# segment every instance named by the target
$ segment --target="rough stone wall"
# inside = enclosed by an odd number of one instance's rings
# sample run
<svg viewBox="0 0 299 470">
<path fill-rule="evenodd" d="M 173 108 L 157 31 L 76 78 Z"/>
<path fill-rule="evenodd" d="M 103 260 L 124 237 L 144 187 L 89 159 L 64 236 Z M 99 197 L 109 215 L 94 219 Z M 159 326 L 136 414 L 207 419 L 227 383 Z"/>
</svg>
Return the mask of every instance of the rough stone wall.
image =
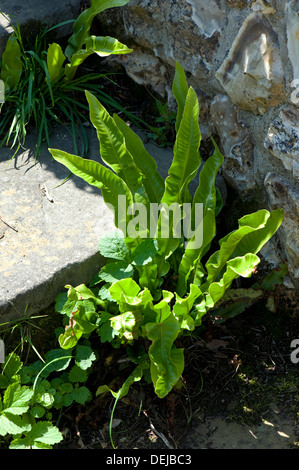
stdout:
<svg viewBox="0 0 299 470">
<path fill-rule="evenodd" d="M 187 74 L 189 84 L 195 88 L 201 104 L 201 129 L 204 138 L 213 133 L 219 136 L 225 160 L 222 173 L 228 186 L 232 188 L 243 205 L 244 213 L 263 207 L 271 209 L 282 207 L 285 215 L 283 224 L 274 240 L 268 243 L 263 255 L 275 265 L 282 260 L 287 260 L 292 284 L 298 289 L 299 277 L 299 205 L 298 201 L 299 149 L 299 0 L 131 0 L 127 6 L 107 12 L 101 17 L 102 25 L 133 48 L 135 52 L 120 59 L 127 72 L 137 83 L 149 85 L 160 95 L 171 102 L 171 90 L 175 61 L 180 62 Z"/>
</svg>

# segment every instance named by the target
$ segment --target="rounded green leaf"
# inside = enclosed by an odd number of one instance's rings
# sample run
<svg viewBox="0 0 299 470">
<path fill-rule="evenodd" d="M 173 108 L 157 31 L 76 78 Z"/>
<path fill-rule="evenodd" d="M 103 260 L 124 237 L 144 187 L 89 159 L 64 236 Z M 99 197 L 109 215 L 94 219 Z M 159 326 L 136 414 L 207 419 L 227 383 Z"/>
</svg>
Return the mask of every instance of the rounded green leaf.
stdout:
<svg viewBox="0 0 299 470">
<path fill-rule="evenodd" d="M 41 406 L 37 406 L 39 405 L 32 407 L 30 410 L 30 414 L 35 418 L 41 418 L 45 413 L 45 409 Z"/>
</svg>

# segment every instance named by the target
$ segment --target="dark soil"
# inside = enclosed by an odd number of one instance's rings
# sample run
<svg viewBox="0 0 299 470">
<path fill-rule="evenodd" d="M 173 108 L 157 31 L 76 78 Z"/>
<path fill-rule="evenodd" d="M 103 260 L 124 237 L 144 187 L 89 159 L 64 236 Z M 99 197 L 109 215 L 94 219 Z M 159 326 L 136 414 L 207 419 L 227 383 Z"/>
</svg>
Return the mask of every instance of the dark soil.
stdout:
<svg viewBox="0 0 299 470">
<path fill-rule="evenodd" d="M 95 393 L 98 387 L 106 384 L 117 391 L 133 369 L 124 349 L 113 349 L 109 343 L 101 345 L 97 340 L 92 346 L 100 358 L 96 361 L 86 384 L 95 397 L 85 405 L 74 405 L 64 410 L 59 419 L 59 429 L 64 433 L 64 441 L 58 445 L 58 449 L 112 449 L 112 441 L 116 449 L 171 449 L 198 448 L 194 435 L 194 428 L 200 427 L 202 434 L 204 424 L 212 419 L 220 419 L 229 426 L 244 425 L 261 425 L 269 415 L 273 402 L 277 405 L 290 424 L 294 423 L 294 433 L 288 441 L 288 448 L 298 447 L 298 433 L 299 402 L 298 387 L 299 383 L 298 364 L 292 364 L 290 342 L 299 336 L 299 318 L 288 311 L 269 312 L 262 303 L 219 326 L 206 319 L 202 327 L 194 334 L 180 339 L 178 346 L 185 348 L 185 368 L 180 389 L 174 389 L 165 399 L 160 399 L 155 395 L 152 385 L 143 381 L 132 386 L 128 395 L 118 402 L 113 415 L 111 437 L 109 429 L 114 400 L 110 393 L 96 397 Z M 43 312 L 47 317 L 31 321 L 32 325 L 21 331 L 15 330 L 13 338 L 17 344 L 24 333 L 29 334 L 33 345 L 40 353 L 59 346 L 55 338 L 54 329 L 61 325 L 61 316 L 55 312 L 53 305 Z M 22 360 L 35 361 L 37 357 L 31 346 L 24 344 Z"/>
<path fill-rule="evenodd" d="M 260 424 L 273 402 L 280 404 L 296 421 L 299 416 L 299 404 L 298 387 L 299 383 L 298 366 L 290 361 L 290 340 L 298 336 L 298 321 L 280 314 L 270 314 L 261 305 L 259 310 L 250 311 L 220 327 L 207 325 L 195 336 L 187 338 L 178 346 L 184 346 L 186 367 L 183 376 L 183 386 L 178 390 L 174 390 L 163 400 L 156 397 L 151 385 L 143 383 L 135 386 L 127 396 L 117 404 L 114 414 L 113 442 L 118 449 L 151 449 L 184 448 L 191 428 L 199 420 L 204 422 L 206 416 L 225 417 L 227 422 L 247 424 Z M 110 396 L 97 399 L 84 408 L 71 410 L 65 417 L 65 426 L 70 432 L 69 446 L 81 446 L 89 448 L 112 448 L 108 433 L 108 426 L 114 401 Z M 99 371 L 93 374 L 96 386 L 116 379 L 120 386 L 129 374 L 130 368 L 124 367 L 120 372 L 119 363 L 123 357 L 120 351 L 114 352 L 108 349 L 104 352 Z M 108 368 L 103 365 L 106 357 L 111 357 L 111 353 L 113 357 Z"/>
</svg>

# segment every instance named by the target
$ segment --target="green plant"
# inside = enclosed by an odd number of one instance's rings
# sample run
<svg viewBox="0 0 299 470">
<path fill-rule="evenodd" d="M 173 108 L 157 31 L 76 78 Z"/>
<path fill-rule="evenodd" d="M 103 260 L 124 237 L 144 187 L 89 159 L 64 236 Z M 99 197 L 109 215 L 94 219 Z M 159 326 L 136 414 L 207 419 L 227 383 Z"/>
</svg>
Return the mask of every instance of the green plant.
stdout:
<svg viewBox="0 0 299 470">
<path fill-rule="evenodd" d="M 53 123 L 71 123 L 71 129 L 75 151 L 78 152 L 77 143 L 81 138 L 82 144 L 82 153 L 86 154 L 88 147 L 88 142 L 84 126 L 87 108 L 80 97 L 86 89 L 101 97 L 106 104 L 118 109 L 123 109 L 119 104 L 105 93 L 100 80 L 105 77 L 109 79 L 108 74 L 86 73 L 76 77 L 77 70 L 87 57 L 94 53 L 101 57 L 105 57 L 112 54 L 125 54 L 132 51 L 115 38 L 90 35 L 90 29 L 93 18 L 98 14 L 109 8 L 125 5 L 130 0 L 92 0 L 90 8 L 81 13 L 73 25 L 73 33 L 69 40 L 64 54 L 60 45 L 56 43 L 48 44 L 48 35 L 53 29 L 63 26 L 68 22 L 61 23 L 51 28 L 44 28 L 36 37 L 34 43 L 30 47 L 25 47 L 18 22 L 14 28 L 14 32 L 9 38 L 2 56 L 0 77 L 3 81 L 5 86 L 5 102 L 0 105 L 0 111 L 2 115 L 0 126 L 1 145 L 11 143 L 11 147 L 18 145 L 17 149 L 24 144 L 28 126 L 33 125 L 38 129 L 38 136 L 36 148 L 36 156 L 40 153 L 42 143 L 45 139 L 48 146 Z"/>
<path fill-rule="evenodd" d="M 79 339 L 96 331 L 102 342 L 108 341 L 115 347 L 126 347 L 135 368 L 119 391 L 111 393 L 118 399 L 126 394 L 131 384 L 143 376 L 153 383 L 156 394 L 161 398 L 165 397 L 179 381 L 184 368 L 184 353 L 182 347 L 177 347 L 178 340 L 201 325 L 203 316 L 213 308 L 231 286 L 234 279 L 240 276 L 247 278 L 251 276 L 260 260 L 257 253 L 277 230 L 282 222 L 283 214 L 280 209 L 273 211 L 261 210 L 243 217 L 239 220 L 237 228 L 219 241 L 219 249 L 210 255 L 211 244 L 216 234 L 216 217 L 221 209 L 222 203 L 220 195 L 215 185 L 215 178 L 224 158 L 215 144 L 214 154 L 206 160 L 200 172 L 198 188 L 192 196 L 189 190 L 189 185 L 196 175 L 201 163 L 199 149 L 201 137 L 198 121 L 199 108 L 197 96 L 192 87 L 188 87 L 183 68 L 177 62 L 173 88 L 173 92 L 177 102 L 176 137 L 173 160 L 165 182 L 158 172 L 154 159 L 149 155 L 138 136 L 116 115 L 111 116 L 96 98 L 90 93 L 86 92 L 92 122 L 97 131 L 101 149 L 101 157 L 106 166 L 56 149 L 50 149 L 52 156 L 74 173 L 101 190 L 104 200 L 114 212 L 114 219 L 119 232 L 100 240 L 99 250 L 108 260 L 90 287 L 82 285 L 76 287 L 68 286 L 68 292 L 58 296 L 56 309 L 69 319 L 65 331 L 59 338 L 61 348 L 68 349 L 75 347 Z M 168 213 L 169 230 L 167 237 L 160 231 L 165 215 L 162 209 L 159 215 L 155 237 L 151 237 L 147 222 L 153 204 L 184 208 L 184 204 L 190 204 L 193 225 L 198 222 L 192 234 L 177 236 L 178 225 L 184 222 L 182 218 L 178 224 L 172 213 Z M 141 211 L 145 208 L 146 217 L 135 217 L 135 210 Z M 127 233 L 130 226 L 139 227 L 134 236 Z M 197 203 L 202 210 L 200 221 L 196 220 Z M 194 243 L 201 232 L 203 237 L 200 244 Z M 120 204 L 120 196 L 126 202 L 125 211 Z M 109 387 L 105 384 L 98 392 L 108 391 Z"/>
<path fill-rule="evenodd" d="M 2 367 L 2 373 L 0 376 L 0 389 L 5 389 L 3 396 L 0 395 L 0 436 L 13 437 L 10 448 L 51 448 L 53 444 L 60 442 L 62 440 L 62 436 L 58 429 L 49 420 L 45 421 L 37 421 L 38 414 L 35 411 L 35 390 L 27 386 L 21 384 L 21 378 L 20 373 L 23 364 L 15 353 L 11 353 L 6 360 Z"/>
<path fill-rule="evenodd" d="M 94 353 L 87 344 L 80 344 L 74 350 L 73 356 L 62 349 L 54 349 L 47 352 L 44 360 L 40 360 L 28 365 L 24 365 L 16 353 L 10 353 L 2 366 L 2 371 L 0 375 L 0 389 L 4 390 L 3 396 L 0 395 L 0 436 L 12 439 L 8 448 L 14 449 L 35 448 L 50 448 L 62 440 L 62 435 L 58 428 L 59 416 L 55 427 L 52 423 L 53 415 L 52 410 L 60 411 L 74 403 L 84 404 L 92 398 L 90 390 L 83 384 L 87 381 L 88 373 L 95 358 Z"/>
<path fill-rule="evenodd" d="M 222 298 L 218 302 L 216 307 L 212 309 L 211 316 L 214 322 L 219 324 L 242 313 L 257 302 L 264 300 L 268 311 L 275 312 L 277 307 L 276 305 L 277 301 L 276 296 L 276 287 L 282 284 L 288 271 L 287 264 L 281 263 L 278 267 L 272 270 L 262 281 L 254 283 L 251 287 L 243 288 L 232 288 L 226 291 Z"/>
<path fill-rule="evenodd" d="M 176 119 L 176 112 L 168 108 L 167 102 L 163 104 L 160 100 L 156 100 L 156 105 L 159 115 L 154 119 L 156 126 L 149 126 L 150 132 L 148 133 L 148 137 L 154 140 L 158 145 L 162 147 L 166 147 L 171 146 L 174 134 L 173 129 Z"/>
<path fill-rule="evenodd" d="M 41 315 L 34 315 L 28 316 L 27 313 L 28 304 L 27 303 L 22 316 L 22 313 L 18 311 L 19 316 L 15 319 L 0 323 L 0 337 L 4 344 L 7 345 L 8 350 L 17 353 L 21 356 L 25 356 L 27 360 L 36 356 L 41 359 L 41 355 L 39 351 L 39 342 L 35 342 L 37 338 L 42 338 L 44 333 L 43 322 L 47 323 L 48 327 L 48 315 L 44 313 Z M 42 341 L 43 347 L 45 343 Z"/>
</svg>

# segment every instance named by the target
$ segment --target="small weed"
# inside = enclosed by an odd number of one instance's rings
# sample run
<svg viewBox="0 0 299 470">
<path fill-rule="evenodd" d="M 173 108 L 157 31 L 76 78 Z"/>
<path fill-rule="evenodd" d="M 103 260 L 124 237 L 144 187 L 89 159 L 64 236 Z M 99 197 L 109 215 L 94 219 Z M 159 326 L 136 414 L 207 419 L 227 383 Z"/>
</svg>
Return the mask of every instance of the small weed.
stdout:
<svg viewBox="0 0 299 470">
<path fill-rule="evenodd" d="M 116 39 L 109 37 L 98 37 L 90 35 L 90 29 L 93 18 L 100 12 L 113 6 L 119 6 L 121 3 L 111 0 L 103 7 L 102 2 L 92 2 L 91 7 L 81 13 L 76 21 L 67 21 L 51 27 L 43 27 L 35 37 L 29 35 L 23 40 L 19 24 L 12 25 L 14 32 L 9 38 L 1 60 L 0 77 L 5 87 L 5 100 L 0 105 L 0 111 L 2 115 L 0 126 L 0 145 L 9 145 L 13 148 L 17 146 L 16 154 L 19 148 L 24 145 L 25 139 L 28 129 L 35 127 L 38 131 L 36 150 L 36 157 L 40 154 L 42 143 L 50 145 L 49 138 L 53 125 L 70 123 L 75 153 L 79 151 L 77 142 L 81 141 L 81 154 L 86 155 L 88 148 L 88 141 L 84 125 L 87 119 L 87 112 L 88 108 L 84 100 L 84 91 L 88 90 L 99 96 L 107 105 L 124 112 L 133 118 L 131 114 L 126 112 L 118 102 L 105 93 L 102 79 L 109 79 L 108 74 L 90 73 L 84 73 L 78 74 L 77 69 L 90 55 L 95 54 L 101 57 L 105 57 L 111 54 L 126 54 L 132 51 Z M 49 35 L 54 29 L 65 26 L 68 22 L 73 22 L 73 33 L 64 52 L 59 44 L 55 43 L 49 44 Z M 123 0 L 123 5 L 129 0 Z"/>
<path fill-rule="evenodd" d="M 154 120 L 156 126 L 149 126 L 150 132 L 148 133 L 148 137 L 155 141 L 160 147 L 168 147 L 172 146 L 175 138 L 174 130 L 174 126 L 176 119 L 176 112 L 169 109 L 167 103 L 163 104 L 160 100 L 156 100 L 156 104 L 159 115 Z"/>
</svg>

